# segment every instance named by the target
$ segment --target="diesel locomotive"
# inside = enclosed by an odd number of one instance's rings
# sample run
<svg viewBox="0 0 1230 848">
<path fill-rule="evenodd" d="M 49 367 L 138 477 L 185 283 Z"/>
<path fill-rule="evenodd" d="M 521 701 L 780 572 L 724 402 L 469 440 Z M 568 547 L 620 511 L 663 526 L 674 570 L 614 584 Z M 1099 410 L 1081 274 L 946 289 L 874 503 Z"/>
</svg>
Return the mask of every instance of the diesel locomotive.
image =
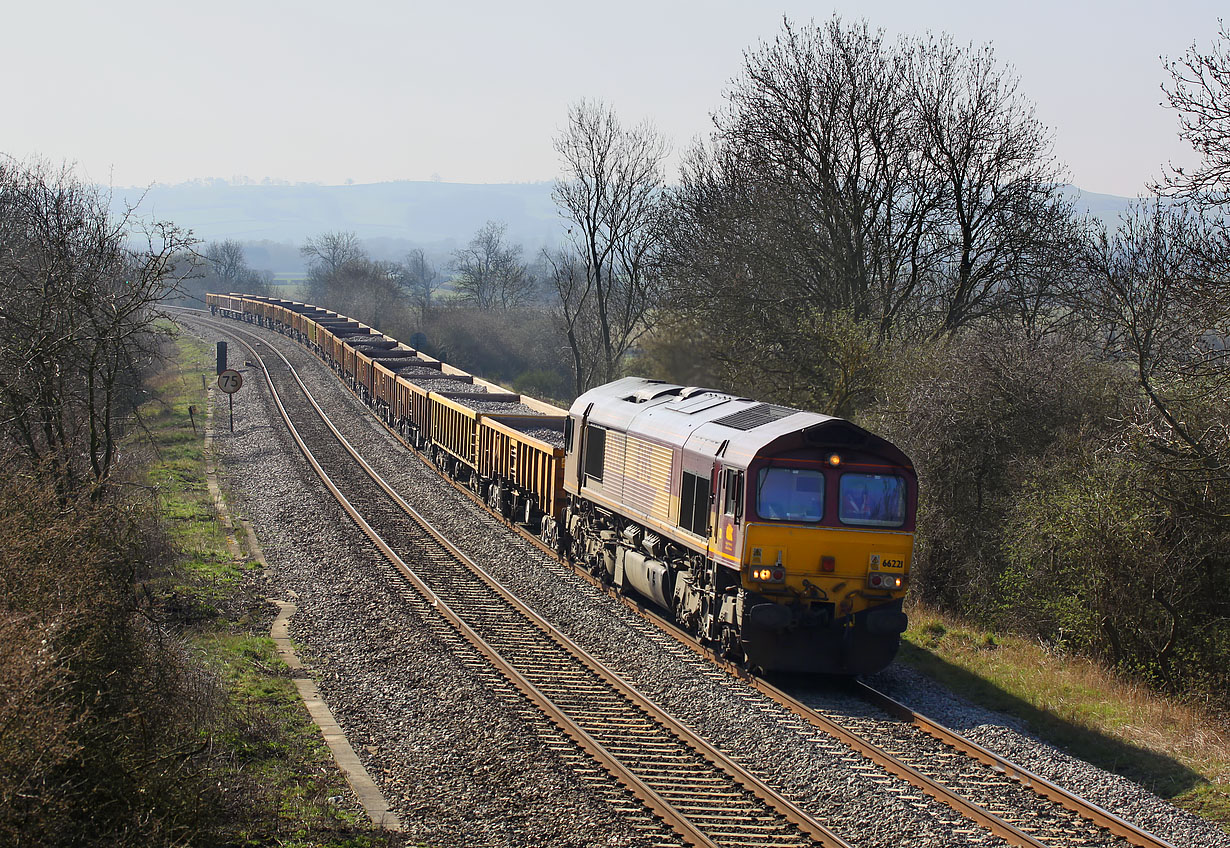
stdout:
<svg viewBox="0 0 1230 848">
<path fill-rule="evenodd" d="M 701 642 L 758 672 L 870 674 L 891 663 L 906 625 L 902 604 L 909 579 L 918 484 L 910 459 L 889 442 L 845 420 L 704 389 L 631 376 L 591 389 L 565 410 L 481 380 L 331 311 L 275 298 L 210 294 L 206 300 L 212 312 L 269 327 L 293 337 L 319 354 L 378 416 L 451 477 L 473 489 L 493 511 L 530 529 L 555 551 L 613 585 L 660 608 Z"/>
</svg>

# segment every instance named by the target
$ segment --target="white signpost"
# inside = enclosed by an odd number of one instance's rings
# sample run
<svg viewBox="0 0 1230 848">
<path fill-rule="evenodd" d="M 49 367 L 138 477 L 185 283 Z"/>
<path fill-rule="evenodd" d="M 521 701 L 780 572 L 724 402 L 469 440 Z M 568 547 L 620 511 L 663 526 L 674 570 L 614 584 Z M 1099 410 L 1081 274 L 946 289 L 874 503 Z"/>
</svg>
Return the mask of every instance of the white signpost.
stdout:
<svg viewBox="0 0 1230 848">
<path fill-rule="evenodd" d="M 233 395 L 242 387 L 243 381 L 242 375 L 237 371 L 233 369 L 226 369 L 219 374 L 217 380 L 217 384 L 220 390 L 227 393 L 229 406 L 230 418 L 230 431 L 234 432 L 233 413 Z"/>
</svg>

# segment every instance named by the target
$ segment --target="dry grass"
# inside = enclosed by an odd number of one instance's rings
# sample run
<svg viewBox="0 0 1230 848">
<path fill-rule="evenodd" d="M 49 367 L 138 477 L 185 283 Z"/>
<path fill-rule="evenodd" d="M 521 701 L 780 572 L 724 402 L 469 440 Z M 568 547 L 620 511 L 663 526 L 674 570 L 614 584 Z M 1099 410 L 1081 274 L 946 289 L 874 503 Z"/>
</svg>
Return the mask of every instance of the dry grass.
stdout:
<svg viewBox="0 0 1230 848">
<path fill-rule="evenodd" d="M 973 701 L 1024 719 L 1033 733 L 1101 767 L 1127 776 L 1178 805 L 1215 821 L 1230 833 L 1230 722 L 1208 705 L 1162 695 L 1096 663 L 1020 637 L 988 632 L 951 617 L 914 607 L 901 658 Z"/>
</svg>

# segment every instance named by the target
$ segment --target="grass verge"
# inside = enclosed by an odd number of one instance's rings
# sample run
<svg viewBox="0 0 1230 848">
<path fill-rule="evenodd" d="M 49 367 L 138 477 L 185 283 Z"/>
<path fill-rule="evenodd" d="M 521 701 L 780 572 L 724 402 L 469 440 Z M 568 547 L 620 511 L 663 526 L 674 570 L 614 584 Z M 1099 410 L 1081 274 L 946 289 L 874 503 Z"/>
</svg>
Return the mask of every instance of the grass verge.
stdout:
<svg viewBox="0 0 1230 848">
<path fill-rule="evenodd" d="M 152 451 L 146 479 L 156 492 L 165 530 L 180 564 L 158 589 L 201 664 L 210 674 L 227 701 L 219 710 L 227 717 L 214 728 L 214 745 L 226 746 L 228 769 L 218 777 L 249 797 L 234 806 L 236 820 L 225 824 L 236 844 L 370 848 L 392 844 L 389 834 L 374 829 L 361 812 L 340 805 L 347 786 L 317 728 L 311 722 L 267 629 L 274 609 L 264 600 L 258 564 L 232 555 L 207 485 L 204 428 L 208 399 L 202 378 L 211 379 L 214 364 L 212 347 L 185 334 L 177 338 L 165 368 L 147 384 L 154 398 L 141 411 Z"/>
<path fill-rule="evenodd" d="M 1022 719 L 1032 733 L 1075 756 L 1137 782 L 1180 807 L 1212 821 L 1230 834 L 1230 731 L 1223 719 L 1202 705 L 1160 695 L 1089 660 L 1061 653 L 1025 638 L 985 631 L 927 609 L 910 609 L 910 628 L 905 635 L 899 659 L 973 702 Z"/>
</svg>

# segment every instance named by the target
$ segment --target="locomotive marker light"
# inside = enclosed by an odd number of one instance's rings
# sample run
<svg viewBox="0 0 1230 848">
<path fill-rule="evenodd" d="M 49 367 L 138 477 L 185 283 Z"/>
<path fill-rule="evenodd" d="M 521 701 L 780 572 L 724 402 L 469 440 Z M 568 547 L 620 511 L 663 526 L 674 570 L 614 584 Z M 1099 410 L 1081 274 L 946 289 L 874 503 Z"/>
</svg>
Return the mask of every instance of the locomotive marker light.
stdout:
<svg viewBox="0 0 1230 848">
<path fill-rule="evenodd" d="M 899 575 L 871 572 L 868 579 L 869 585 L 873 588 L 877 588 L 886 589 L 891 591 L 900 589 L 903 584 L 903 579 Z"/>
<path fill-rule="evenodd" d="M 228 401 L 230 417 L 230 431 L 234 433 L 233 410 L 233 396 L 242 386 L 243 382 L 242 375 L 237 371 L 233 369 L 226 369 L 219 374 L 217 382 L 219 389 L 228 395 Z"/>
</svg>

